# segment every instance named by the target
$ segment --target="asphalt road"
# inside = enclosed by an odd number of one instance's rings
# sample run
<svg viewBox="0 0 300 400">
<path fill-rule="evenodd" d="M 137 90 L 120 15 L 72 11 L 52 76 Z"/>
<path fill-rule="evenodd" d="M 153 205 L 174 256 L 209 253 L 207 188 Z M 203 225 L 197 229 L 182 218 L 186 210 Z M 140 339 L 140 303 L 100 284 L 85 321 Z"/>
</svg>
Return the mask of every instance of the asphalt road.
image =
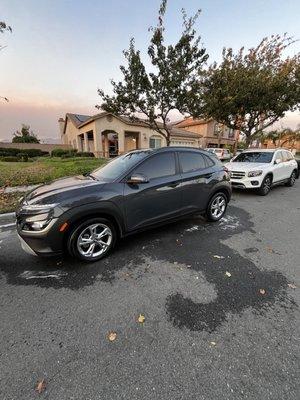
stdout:
<svg viewBox="0 0 300 400">
<path fill-rule="evenodd" d="M 265 198 L 249 193 L 235 193 L 225 218 L 216 224 L 208 224 L 199 216 L 123 240 L 109 258 L 92 265 L 82 264 L 70 259 L 57 260 L 36 258 L 22 253 L 14 229 L 0 233 L 0 400 L 52 399 L 109 400 L 127 399 L 192 400 L 245 399 L 300 400 L 299 334 L 300 330 L 300 180 L 294 188 L 277 187 Z M 36 383 L 44 378 L 46 387 L 40 395 L 35 392 Z M 106 338 L 109 331 L 117 332 L 116 340 L 111 342 Z M 145 323 L 136 322 L 140 313 L 145 316 Z"/>
</svg>

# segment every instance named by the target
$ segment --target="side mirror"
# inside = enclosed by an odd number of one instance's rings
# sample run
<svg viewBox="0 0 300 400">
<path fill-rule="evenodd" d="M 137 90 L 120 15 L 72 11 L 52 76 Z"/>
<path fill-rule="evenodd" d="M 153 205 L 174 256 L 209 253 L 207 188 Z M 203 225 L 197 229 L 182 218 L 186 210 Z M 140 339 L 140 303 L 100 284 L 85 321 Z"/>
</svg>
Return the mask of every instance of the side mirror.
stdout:
<svg viewBox="0 0 300 400">
<path fill-rule="evenodd" d="M 149 180 L 146 176 L 136 173 L 138 174 L 133 174 L 129 179 L 128 177 L 127 183 L 130 184 L 139 184 L 148 183 L 149 181 Z"/>
<path fill-rule="evenodd" d="M 276 165 L 281 163 L 283 161 L 279 158 L 277 158 L 276 160 L 275 158 L 274 164 Z"/>
</svg>

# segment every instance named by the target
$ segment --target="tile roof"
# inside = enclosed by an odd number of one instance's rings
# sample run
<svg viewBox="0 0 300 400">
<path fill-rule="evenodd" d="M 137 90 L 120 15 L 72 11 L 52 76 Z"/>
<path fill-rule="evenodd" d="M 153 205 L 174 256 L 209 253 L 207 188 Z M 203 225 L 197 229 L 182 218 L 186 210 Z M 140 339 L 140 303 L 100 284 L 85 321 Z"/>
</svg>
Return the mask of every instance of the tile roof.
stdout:
<svg viewBox="0 0 300 400">
<path fill-rule="evenodd" d="M 67 113 L 66 116 L 70 118 L 77 128 L 80 128 L 93 121 L 97 119 L 102 118 L 108 115 L 111 115 L 128 125 L 135 126 L 140 126 L 149 127 L 145 120 L 138 118 L 134 119 L 136 120 L 131 120 L 129 117 L 116 115 L 106 112 L 102 112 L 92 116 Z M 185 130 L 171 124 L 170 123 L 171 132 L 171 136 L 177 137 L 188 138 L 199 138 L 203 136 L 197 133 Z M 163 129 L 163 124 L 158 121 L 158 126 Z"/>
</svg>

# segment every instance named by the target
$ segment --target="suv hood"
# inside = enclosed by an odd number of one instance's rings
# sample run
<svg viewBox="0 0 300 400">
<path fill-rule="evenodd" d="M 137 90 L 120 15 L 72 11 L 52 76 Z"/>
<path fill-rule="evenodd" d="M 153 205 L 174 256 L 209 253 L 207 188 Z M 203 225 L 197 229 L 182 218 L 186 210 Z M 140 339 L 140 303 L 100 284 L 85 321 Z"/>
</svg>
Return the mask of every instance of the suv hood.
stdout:
<svg viewBox="0 0 300 400">
<path fill-rule="evenodd" d="M 230 171 L 250 171 L 260 169 L 264 169 L 268 167 L 270 163 L 262 163 L 244 162 L 230 162 L 225 165 L 228 169 Z"/>
<path fill-rule="evenodd" d="M 94 180 L 90 177 L 81 175 L 77 176 L 59 179 L 44 185 L 39 186 L 28 193 L 26 197 L 25 196 L 25 201 L 31 203 L 37 203 L 35 202 L 45 203 L 46 199 L 49 197 L 55 196 L 71 190 L 78 189 L 84 187 L 92 186 L 106 183 L 105 182 L 101 182 L 97 180 Z"/>
</svg>

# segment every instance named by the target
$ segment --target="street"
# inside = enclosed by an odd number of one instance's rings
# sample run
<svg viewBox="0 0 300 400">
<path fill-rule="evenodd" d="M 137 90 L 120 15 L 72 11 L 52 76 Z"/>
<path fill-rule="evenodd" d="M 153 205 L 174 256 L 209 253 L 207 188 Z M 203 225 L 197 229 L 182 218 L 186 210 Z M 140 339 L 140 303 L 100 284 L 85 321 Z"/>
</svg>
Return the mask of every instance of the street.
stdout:
<svg viewBox="0 0 300 400">
<path fill-rule="evenodd" d="M 281 399 L 296 400 L 300 398 L 300 362 L 299 358 L 300 306 L 300 181 L 292 188 L 281 186 L 273 189 L 266 198 L 250 192 L 234 192 L 226 216 L 218 223 L 207 223 L 202 217 L 197 216 L 124 239 L 116 247 L 113 253 L 102 261 L 89 265 L 70 259 L 44 259 L 30 256 L 22 251 L 14 228 L 9 227 L 0 232 L 0 296 L 1 312 L 0 335 L 0 400 L 27 400 L 39 397 L 45 399 L 116 400 L 120 399 L 199 400 Z M 35 389 L 38 381 L 43 379 L 45 384 L 44 390 L 39 395 Z M 117 334 L 115 341 L 109 341 L 107 336 L 110 331 Z M 141 324 L 137 319 L 141 313 L 146 318 Z"/>
</svg>

